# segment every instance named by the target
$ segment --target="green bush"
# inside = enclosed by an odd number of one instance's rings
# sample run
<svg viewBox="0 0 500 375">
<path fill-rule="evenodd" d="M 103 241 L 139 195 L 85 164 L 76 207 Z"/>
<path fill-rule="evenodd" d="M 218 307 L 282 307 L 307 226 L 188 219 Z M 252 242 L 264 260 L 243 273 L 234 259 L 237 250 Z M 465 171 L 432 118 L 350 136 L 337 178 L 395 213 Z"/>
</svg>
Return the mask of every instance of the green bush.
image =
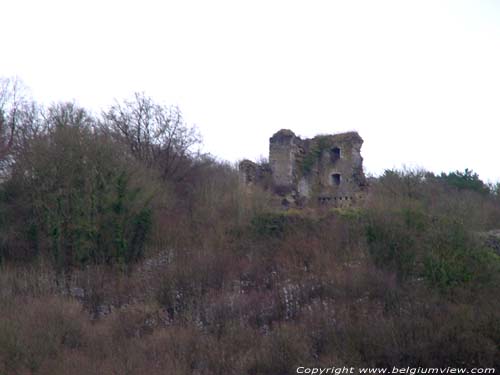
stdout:
<svg viewBox="0 0 500 375">
<path fill-rule="evenodd" d="M 481 246 L 462 222 L 449 216 L 434 217 L 419 209 L 403 209 L 381 212 L 371 212 L 366 225 L 366 235 L 369 251 L 375 262 L 379 267 L 395 272 L 400 280 L 423 277 L 431 288 L 442 290 L 469 285 L 484 285 L 490 283 L 498 273 L 500 263 L 499 258 L 494 252 Z"/>
<path fill-rule="evenodd" d="M 30 260 L 40 254 L 48 256 L 59 271 L 90 263 L 129 263 L 141 257 L 151 224 L 151 212 L 149 206 L 149 195 L 144 187 L 134 175 L 133 162 L 125 158 L 119 146 L 71 118 L 76 109 L 65 107 L 54 121 L 54 126 L 45 134 L 31 140 L 29 144 L 18 156 L 13 166 L 11 178 L 4 185 L 4 208 L 13 219 L 5 231 L 11 234 L 8 243 L 3 245 L 4 255 L 23 260 Z"/>
<path fill-rule="evenodd" d="M 257 214 L 251 219 L 250 226 L 250 230 L 256 238 L 269 239 L 273 238 L 278 239 L 282 239 L 287 236 L 298 232 L 311 233 L 316 231 L 321 221 L 321 218 L 308 216 L 307 214 L 303 214 L 299 211 L 290 210 L 289 212 L 266 212 Z"/>
<path fill-rule="evenodd" d="M 402 280 L 414 275 L 416 266 L 418 247 L 422 242 L 421 233 L 428 224 L 426 221 L 428 220 L 422 212 L 414 209 L 405 209 L 403 210 L 383 212 L 373 212 L 369 213 L 366 228 L 366 235 L 368 247 L 376 265 L 394 272 L 398 275 L 398 278 Z"/>
<path fill-rule="evenodd" d="M 264 237 L 274 237 L 281 238 L 284 234 L 285 228 L 286 218 L 285 214 L 277 213 L 272 213 L 268 212 L 263 214 L 256 215 L 251 221 L 251 226 L 254 233 L 259 236 Z"/>
<path fill-rule="evenodd" d="M 475 239 L 471 235 L 461 223 L 444 218 L 435 224 L 432 231 L 428 232 L 426 237 L 427 243 L 427 249 L 423 261 L 424 266 L 423 275 L 428 283 L 435 288 L 446 290 L 452 287 L 469 285 L 473 286 L 490 284 L 497 277 L 500 270 L 500 257 L 491 250 L 484 247 Z"/>
<path fill-rule="evenodd" d="M 458 171 L 447 173 L 442 173 L 436 178 L 441 181 L 442 181 L 447 185 L 451 187 L 455 188 L 459 190 L 468 190 L 477 192 L 483 194 L 488 194 L 489 190 L 488 186 L 480 179 L 478 174 L 466 168 L 464 172 Z"/>
</svg>

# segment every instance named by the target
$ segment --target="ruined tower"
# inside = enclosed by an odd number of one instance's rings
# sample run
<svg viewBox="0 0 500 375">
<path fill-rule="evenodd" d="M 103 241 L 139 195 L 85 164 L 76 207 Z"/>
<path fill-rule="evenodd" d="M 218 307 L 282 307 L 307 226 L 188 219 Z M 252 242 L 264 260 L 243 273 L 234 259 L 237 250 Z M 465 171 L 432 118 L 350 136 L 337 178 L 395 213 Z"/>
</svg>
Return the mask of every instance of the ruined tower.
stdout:
<svg viewBox="0 0 500 375">
<path fill-rule="evenodd" d="M 300 142 L 300 138 L 296 137 L 292 131 L 286 129 L 282 129 L 276 133 L 270 138 L 269 145 L 269 162 L 272 173 L 274 186 L 279 189 L 290 190 L 296 185 L 297 170 L 298 166 L 297 162 L 297 155 L 301 154 Z"/>
<path fill-rule="evenodd" d="M 272 183 L 271 189 L 281 200 L 281 204 L 285 206 L 295 205 L 300 206 L 313 203 L 341 206 L 357 204 L 362 198 L 366 189 L 366 183 L 362 164 L 363 160 L 360 152 L 363 141 L 357 132 L 350 132 L 331 135 L 320 135 L 310 139 L 302 139 L 294 134 L 291 130 L 283 129 L 271 136 L 269 143 L 269 168 L 245 160 L 240 163 L 240 173 L 242 184 L 259 184 L 265 174 L 270 174 Z"/>
</svg>

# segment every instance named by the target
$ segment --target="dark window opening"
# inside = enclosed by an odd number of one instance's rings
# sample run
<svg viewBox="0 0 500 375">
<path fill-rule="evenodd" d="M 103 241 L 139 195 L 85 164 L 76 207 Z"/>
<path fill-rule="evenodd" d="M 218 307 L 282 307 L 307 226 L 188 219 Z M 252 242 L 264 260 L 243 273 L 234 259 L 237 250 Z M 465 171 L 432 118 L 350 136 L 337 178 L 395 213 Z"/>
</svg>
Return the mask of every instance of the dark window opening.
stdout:
<svg viewBox="0 0 500 375">
<path fill-rule="evenodd" d="M 332 163 L 334 163 L 338 160 L 340 159 L 341 155 L 340 148 L 336 147 L 335 147 L 331 149 L 331 159 Z"/>
<path fill-rule="evenodd" d="M 332 174 L 332 184 L 335 185 L 340 185 L 341 179 L 341 175 L 337 173 L 336 174 Z"/>
</svg>

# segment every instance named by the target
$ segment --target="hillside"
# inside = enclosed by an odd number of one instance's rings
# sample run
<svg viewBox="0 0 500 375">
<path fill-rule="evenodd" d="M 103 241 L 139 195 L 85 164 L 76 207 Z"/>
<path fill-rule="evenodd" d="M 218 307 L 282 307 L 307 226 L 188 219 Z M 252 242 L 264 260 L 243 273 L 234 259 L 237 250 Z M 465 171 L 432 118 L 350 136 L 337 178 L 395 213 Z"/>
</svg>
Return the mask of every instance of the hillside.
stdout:
<svg viewBox="0 0 500 375">
<path fill-rule="evenodd" d="M 139 94 L 130 100 L 113 105 L 98 117 L 70 102 L 45 108 L 29 100 L 5 104 L 0 111 L 0 374 L 297 374 L 297 367 L 425 367 L 500 368 L 500 322 L 499 305 L 500 257 L 494 231 L 500 229 L 500 188 L 483 183 L 472 170 L 437 174 L 415 170 L 387 170 L 382 176 L 369 179 L 367 199 L 359 206 L 339 208 L 311 204 L 303 209 L 272 209 L 272 196 L 264 187 L 242 192 L 236 167 L 195 152 L 199 139 L 196 130 L 183 122 L 180 112 Z"/>
</svg>

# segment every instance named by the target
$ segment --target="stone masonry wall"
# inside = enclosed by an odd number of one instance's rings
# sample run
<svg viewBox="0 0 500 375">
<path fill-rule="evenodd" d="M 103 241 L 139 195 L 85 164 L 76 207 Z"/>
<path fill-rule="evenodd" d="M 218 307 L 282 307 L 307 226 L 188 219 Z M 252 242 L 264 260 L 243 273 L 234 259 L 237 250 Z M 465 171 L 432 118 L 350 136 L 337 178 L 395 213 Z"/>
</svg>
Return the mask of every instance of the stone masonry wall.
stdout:
<svg viewBox="0 0 500 375">
<path fill-rule="evenodd" d="M 356 205 L 362 199 L 366 190 L 366 181 L 363 171 L 361 148 L 363 141 L 357 132 L 352 132 L 330 135 L 322 135 L 309 139 L 302 139 L 289 130 L 283 129 L 276 133 L 270 138 L 269 155 L 269 168 L 264 174 L 255 163 L 245 160 L 240 163 L 240 178 L 244 185 L 261 184 L 264 175 L 270 175 L 272 182 L 272 191 L 280 197 L 281 204 L 288 207 L 292 204 L 299 206 L 307 204 L 326 204 L 336 206 Z"/>
</svg>

